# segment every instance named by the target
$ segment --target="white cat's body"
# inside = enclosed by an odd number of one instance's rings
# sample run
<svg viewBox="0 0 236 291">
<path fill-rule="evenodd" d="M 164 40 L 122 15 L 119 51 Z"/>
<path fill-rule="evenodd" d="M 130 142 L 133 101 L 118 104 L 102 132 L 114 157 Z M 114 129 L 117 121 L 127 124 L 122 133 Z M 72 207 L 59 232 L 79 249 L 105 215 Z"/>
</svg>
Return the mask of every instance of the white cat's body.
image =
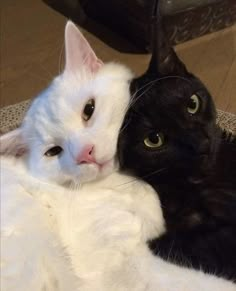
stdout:
<svg viewBox="0 0 236 291">
<path fill-rule="evenodd" d="M 28 175 L 24 165 L 18 161 L 2 159 L 2 179 L 5 191 L 2 199 L 4 206 L 2 214 L 2 255 L 1 260 L 2 266 L 1 275 L 2 291 L 60 290 L 97 291 L 204 291 L 236 291 L 236 286 L 228 281 L 193 270 L 181 268 L 152 255 L 146 244 L 146 241 L 163 233 L 164 225 L 161 208 L 156 194 L 150 187 L 140 181 L 132 181 L 132 178 L 118 173 L 114 173 L 104 179 L 97 182 L 86 184 L 76 191 L 68 190 L 63 187 L 43 183 Z M 6 176 L 4 182 L 4 174 L 11 170 L 11 176 Z"/>
<path fill-rule="evenodd" d="M 134 178 L 116 172 L 116 152 L 118 135 L 130 99 L 129 82 L 133 76 L 129 70 L 121 65 L 114 64 L 102 65 L 86 41 L 73 24 L 69 23 L 66 29 L 66 68 L 62 75 L 55 79 L 51 86 L 33 102 L 20 128 L 0 138 L 1 145 L 0 152 L 5 155 L 22 155 L 17 159 L 7 157 L 1 159 L 1 199 L 2 203 L 1 224 L 2 243 L 1 258 L 1 291 L 8 291 L 121 291 L 236 291 L 236 286 L 227 281 L 195 271 L 172 265 L 151 254 L 146 243 L 149 239 L 160 236 L 165 228 L 160 205 L 157 195 L 152 188 L 140 181 L 130 182 Z"/>
<path fill-rule="evenodd" d="M 72 270 L 70 261 L 63 248 L 57 233 L 55 231 L 48 207 L 46 201 L 42 201 L 40 196 L 34 195 L 34 191 L 27 191 L 26 184 L 31 190 L 34 184 L 37 188 L 37 183 L 28 174 L 25 165 L 22 161 L 6 158 L 1 158 L 0 162 L 1 170 L 1 263 L 1 291 L 57 291 L 77 290 L 76 279 Z"/>
</svg>

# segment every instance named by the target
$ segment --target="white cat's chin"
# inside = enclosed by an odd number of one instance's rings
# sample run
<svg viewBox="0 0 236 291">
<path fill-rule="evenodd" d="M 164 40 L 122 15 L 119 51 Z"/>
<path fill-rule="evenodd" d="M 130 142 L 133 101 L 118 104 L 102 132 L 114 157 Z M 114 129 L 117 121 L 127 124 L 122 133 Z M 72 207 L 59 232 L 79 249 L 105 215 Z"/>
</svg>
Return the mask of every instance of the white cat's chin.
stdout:
<svg viewBox="0 0 236 291">
<path fill-rule="evenodd" d="M 96 163 L 89 164 L 85 164 L 80 166 L 80 170 L 78 174 L 74 177 L 74 181 L 77 183 L 84 183 L 96 180 L 106 176 L 110 174 L 117 168 L 117 164 L 113 158 L 102 165 L 94 164 Z"/>
</svg>

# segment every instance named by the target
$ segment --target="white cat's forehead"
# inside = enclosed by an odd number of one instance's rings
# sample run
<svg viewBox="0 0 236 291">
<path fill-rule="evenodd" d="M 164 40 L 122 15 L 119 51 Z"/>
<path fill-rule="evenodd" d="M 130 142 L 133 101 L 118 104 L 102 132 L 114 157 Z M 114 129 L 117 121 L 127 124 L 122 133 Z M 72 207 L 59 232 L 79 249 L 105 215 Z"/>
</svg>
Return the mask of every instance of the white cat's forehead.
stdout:
<svg viewBox="0 0 236 291">
<path fill-rule="evenodd" d="M 122 65 L 112 64 L 106 64 L 96 75 L 86 74 L 75 74 L 71 75 L 65 74 L 55 79 L 51 86 L 36 99 L 30 109 L 25 119 L 31 120 L 31 122 L 25 122 L 32 128 L 32 124 L 36 131 L 44 132 L 48 135 L 59 135 L 64 134 L 62 130 L 73 130 L 75 126 L 79 127 L 83 125 L 81 117 L 83 109 L 86 103 L 90 98 L 94 98 L 96 100 L 96 104 L 106 110 L 113 108 L 117 110 L 122 110 L 123 107 L 126 107 L 129 101 L 129 94 L 128 83 L 132 76 L 131 72 Z"/>
<path fill-rule="evenodd" d="M 83 106 L 83 101 L 85 101 L 89 98 L 99 98 L 98 102 L 99 101 L 105 102 L 104 97 L 110 94 L 119 95 L 119 100 L 127 98 L 122 91 L 132 77 L 131 71 L 122 65 L 110 63 L 103 66 L 97 73 L 93 75 L 89 74 L 90 75 L 83 74 L 82 80 L 79 71 L 78 75 L 74 74 L 68 75 L 63 76 L 63 80 L 60 85 L 58 91 L 65 95 L 61 98 L 67 97 L 67 101 L 71 102 L 72 106 L 76 105 L 79 106 Z"/>
</svg>

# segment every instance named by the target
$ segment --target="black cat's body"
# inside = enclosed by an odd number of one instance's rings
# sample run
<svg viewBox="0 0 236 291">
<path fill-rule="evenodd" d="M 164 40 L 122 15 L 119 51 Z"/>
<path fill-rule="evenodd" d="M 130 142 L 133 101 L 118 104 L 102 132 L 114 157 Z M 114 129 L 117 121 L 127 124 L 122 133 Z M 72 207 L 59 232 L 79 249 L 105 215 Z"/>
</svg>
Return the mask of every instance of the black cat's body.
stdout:
<svg viewBox="0 0 236 291">
<path fill-rule="evenodd" d="M 165 178 L 152 180 L 150 179 L 146 180 L 152 184 L 160 195 L 167 226 L 167 234 L 161 238 L 150 242 L 150 246 L 154 253 L 159 254 L 166 259 L 192 267 L 222 276 L 236 281 L 236 183 L 235 179 L 236 175 L 236 144 L 230 144 L 222 141 L 216 155 L 216 160 L 214 164 L 206 170 L 206 176 L 201 178 L 196 184 L 190 174 L 180 178 L 180 179 L 172 177 L 164 182 Z"/>
<path fill-rule="evenodd" d="M 151 250 L 162 257 L 176 263 L 219 275 L 236 281 L 236 139 L 225 134 L 216 124 L 216 110 L 210 94 L 202 83 L 192 74 L 188 72 L 173 50 L 164 40 L 162 32 L 156 33 L 156 42 L 148 71 L 142 76 L 134 80 L 131 84 L 132 101 L 126 116 L 119 140 L 119 156 L 121 168 L 143 179 L 154 187 L 160 198 L 166 225 L 166 233 L 161 237 L 149 242 Z M 155 26 L 161 27 L 158 21 Z"/>
<path fill-rule="evenodd" d="M 162 237 L 150 242 L 150 247 L 154 253 L 173 262 L 195 268 L 236 280 L 236 142 L 228 140 L 216 124 L 215 109 L 211 97 L 208 92 L 199 80 L 190 74 L 184 78 L 175 76 L 154 80 L 153 76 L 148 80 L 146 75 L 133 81 L 131 88 L 132 93 L 139 91 L 139 95 L 132 101 L 133 105 L 129 110 L 120 136 L 119 147 L 120 161 L 122 168 L 145 180 L 154 187 L 160 198 L 166 223 L 167 231 Z M 160 148 L 156 149 L 146 147 L 143 141 L 152 131 L 163 134 L 164 143 Z M 192 115 L 187 112 L 188 100 L 193 94 L 197 94 L 201 101 L 201 107 L 198 113 Z M 149 86 L 148 91 L 146 85 L 153 81 Z"/>
</svg>

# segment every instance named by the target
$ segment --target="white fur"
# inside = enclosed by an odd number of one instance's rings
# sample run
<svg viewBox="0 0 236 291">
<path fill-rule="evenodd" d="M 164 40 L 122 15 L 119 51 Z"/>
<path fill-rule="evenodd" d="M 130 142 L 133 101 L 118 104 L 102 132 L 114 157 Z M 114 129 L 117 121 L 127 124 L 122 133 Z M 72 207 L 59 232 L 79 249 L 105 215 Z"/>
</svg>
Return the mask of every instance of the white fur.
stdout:
<svg viewBox="0 0 236 291">
<path fill-rule="evenodd" d="M 160 235 L 164 230 L 164 223 L 159 201 L 156 194 L 152 188 L 140 181 L 131 182 L 132 178 L 116 172 L 116 150 L 118 134 L 129 100 L 129 81 L 132 75 L 126 67 L 116 64 L 102 65 L 85 40 L 70 22 L 66 29 L 66 68 L 63 74 L 54 80 L 51 86 L 34 101 L 19 129 L 1 138 L 1 153 L 23 155 L 20 160 L 2 158 L 1 163 L 2 182 L 1 191 L 3 205 L 1 230 L 2 234 L 1 281 L 3 291 L 28 290 L 74 290 L 76 283 L 79 291 L 137 291 L 141 290 L 178 291 L 214 290 L 235 291 L 235 284 L 195 271 L 175 266 L 152 255 L 146 244 L 147 240 Z M 94 154 L 97 162 L 105 165 L 101 168 L 94 164 L 76 164 L 76 157 L 87 144 L 93 144 L 95 149 Z M 95 112 L 87 123 L 82 118 L 82 112 L 86 101 L 91 98 L 95 98 Z M 43 154 L 53 145 L 59 145 L 64 149 L 60 156 L 47 157 Z M 80 48 L 76 54 L 75 43 Z M 85 181 L 91 181 L 86 184 L 78 184 Z"/>
<path fill-rule="evenodd" d="M 1 287 L 1 291 L 50 291 L 57 291 L 77 290 L 76 279 L 72 270 L 70 261 L 61 244 L 57 234 L 53 230 L 51 222 L 50 213 L 46 205 L 39 202 L 37 197 L 33 196 L 31 192 L 27 191 L 24 187 L 25 183 L 30 185 L 30 178 L 27 174 L 24 164 L 14 160 L 1 158 Z"/>
<path fill-rule="evenodd" d="M 72 191 L 60 186 L 44 183 L 24 174 L 24 164 L 16 162 L 10 168 L 15 179 L 8 178 L 5 188 L 12 189 L 12 185 L 19 187 L 14 193 L 28 197 L 20 202 L 22 212 L 16 211 L 8 211 L 7 224 L 3 228 L 3 258 L 4 262 L 2 272 L 3 291 L 16 290 L 56 290 L 103 291 L 191 291 L 235 291 L 236 287 L 233 283 L 201 272 L 180 267 L 164 261 L 157 257 L 152 255 L 146 244 L 146 240 L 160 235 L 164 230 L 164 224 L 160 205 L 156 194 L 149 186 L 139 181 L 132 182 L 132 178 L 115 172 L 106 178 L 99 181 L 86 184 L 76 191 Z M 66 280 L 71 274 L 67 264 L 63 265 L 65 259 L 62 255 L 67 252 L 77 279 L 77 289 L 68 285 L 66 289 L 61 289 L 51 286 L 45 289 L 39 287 L 42 282 L 57 282 L 61 279 Z M 61 242 L 65 249 L 63 252 L 54 233 L 58 233 Z M 22 260 L 30 262 L 30 269 L 22 267 Z M 9 161 L 2 160 L 3 170 L 9 167 Z M 31 205 L 28 201 L 40 201 L 44 209 L 36 204 Z M 13 276 L 12 280 L 4 276 L 9 269 Z M 43 266 L 43 276 L 38 276 L 37 269 Z M 42 263 L 42 258 L 47 259 L 47 269 Z M 14 268 L 11 260 L 6 261 L 12 253 Z M 29 241 L 25 235 L 25 230 L 31 236 Z M 15 289 L 11 286 L 13 281 L 18 285 Z M 21 227 L 23 236 L 17 236 Z M 16 233 L 11 238 L 8 233 Z M 52 275 L 48 278 L 48 269 Z M 18 245 L 20 249 L 17 255 Z M 35 283 L 30 286 L 29 282 Z M 12 199 L 10 203 L 12 210 Z"/>
</svg>

